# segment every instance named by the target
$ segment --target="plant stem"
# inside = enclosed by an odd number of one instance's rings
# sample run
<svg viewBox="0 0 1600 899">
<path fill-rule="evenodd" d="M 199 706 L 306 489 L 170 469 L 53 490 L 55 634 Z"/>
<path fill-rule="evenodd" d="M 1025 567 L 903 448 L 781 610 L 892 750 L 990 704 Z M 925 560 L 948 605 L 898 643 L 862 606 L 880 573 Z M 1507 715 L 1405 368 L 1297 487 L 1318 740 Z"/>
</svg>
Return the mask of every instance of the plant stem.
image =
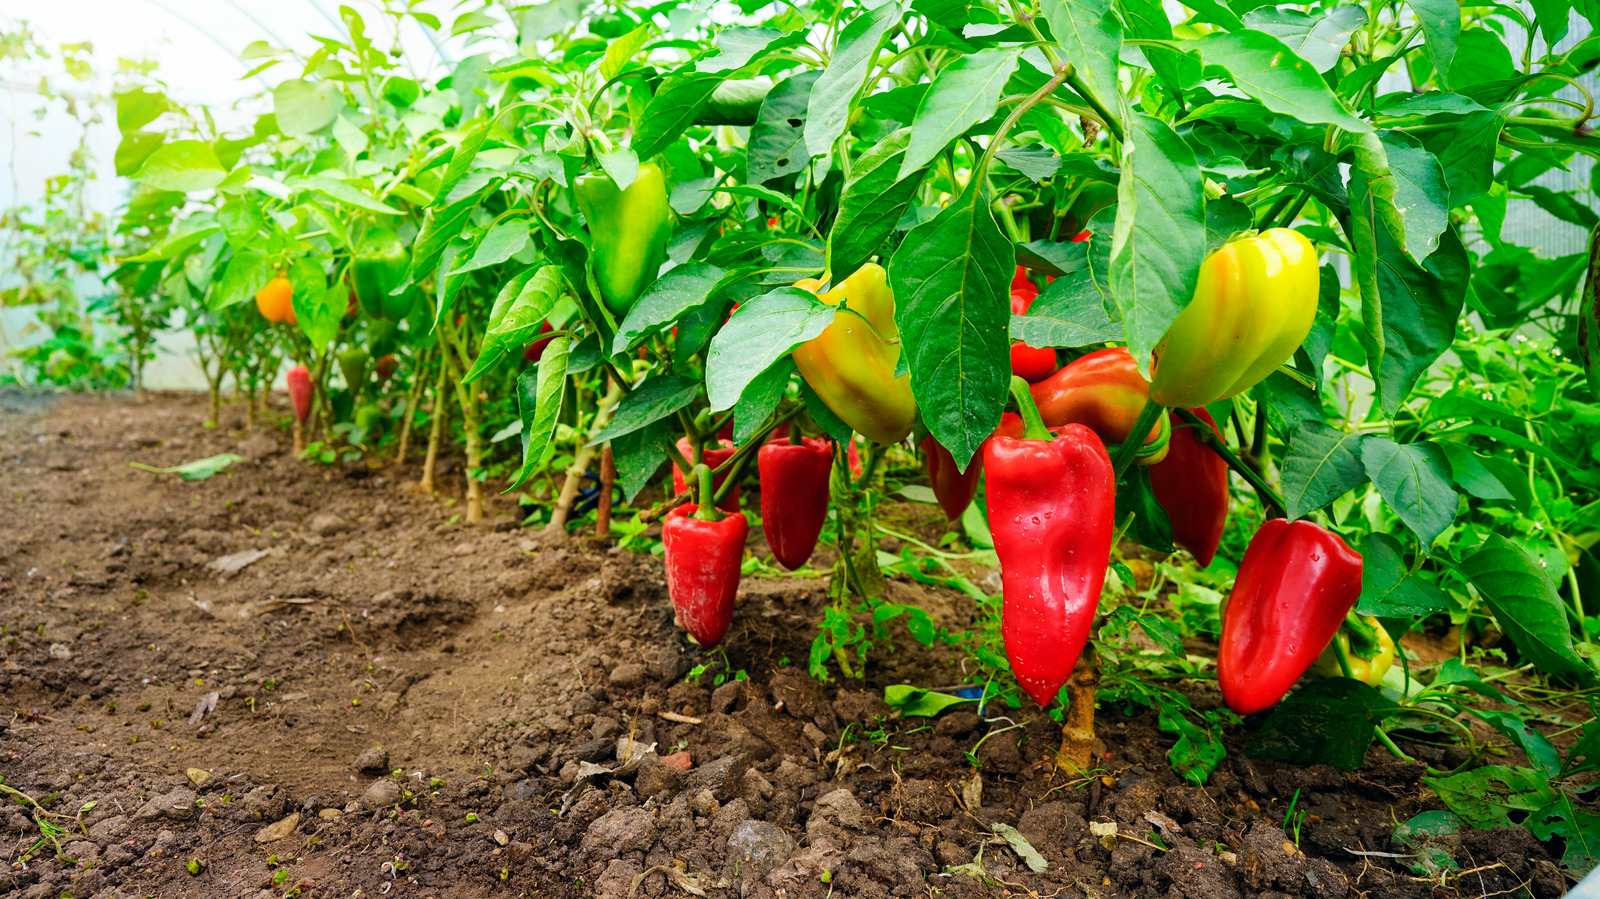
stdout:
<svg viewBox="0 0 1600 899">
<path fill-rule="evenodd" d="M 1120 479 L 1122 475 L 1133 462 L 1149 434 L 1157 427 L 1159 418 L 1165 414 L 1165 407 L 1152 399 L 1148 399 L 1126 440 L 1118 446 L 1113 462 L 1115 476 Z"/>
<path fill-rule="evenodd" d="M 1010 379 L 1010 393 L 1024 422 L 1024 439 L 1050 441 L 1053 437 L 1044 422 L 1033 397 L 1027 381 L 1019 376 L 1013 375 Z"/>
<path fill-rule="evenodd" d="M 1254 488 L 1270 512 L 1276 510 L 1280 513 L 1286 513 L 1287 508 L 1283 498 L 1257 471 L 1242 460 L 1218 437 L 1215 431 L 1187 409 L 1180 408 L 1174 410 L 1183 421 L 1193 428 L 1198 438 L 1220 456 Z"/>
</svg>

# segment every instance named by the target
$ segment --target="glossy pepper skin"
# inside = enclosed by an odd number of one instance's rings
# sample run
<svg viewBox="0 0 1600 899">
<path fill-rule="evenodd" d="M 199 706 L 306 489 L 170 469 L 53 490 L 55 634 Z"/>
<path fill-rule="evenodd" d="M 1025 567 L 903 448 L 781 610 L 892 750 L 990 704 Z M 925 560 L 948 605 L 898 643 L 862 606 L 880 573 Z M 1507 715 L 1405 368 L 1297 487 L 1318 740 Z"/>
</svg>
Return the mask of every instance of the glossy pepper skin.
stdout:
<svg viewBox="0 0 1600 899">
<path fill-rule="evenodd" d="M 409 290 L 396 297 L 389 293 L 402 282 L 410 263 L 410 255 L 396 232 L 386 229 L 376 229 L 368 234 L 366 243 L 352 260 L 351 275 L 356 297 L 362 309 L 371 317 L 398 320 L 409 314 L 416 293 Z"/>
<path fill-rule="evenodd" d="M 1059 370 L 1055 349 L 1048 348 L 1034 348 L 1021 341 L 1012 341 L 1010 353 L 1012 373 L 1032 383 L 1047 379 Z M 1014 286 L 1010 301 L 1012 314 L 1026 315 L 1037 295 L 1018 292 Z"/>
<path fill-rule="evenodd" d="M 1013 305 L 1015 305 L 1015 296 L 1019 294 L 1037 296 L 1039 292 L 1038 286 L 1029 278 L 1028 271 L 1024 266 L 1016 265 L 1014 276 L 1010 288 L 1013 298 Z"/>
<path fill-rule="evenodd" d="M 1087 641 L 1108 566 L 1115 520 L 1115 478 L 1111 461 L 1102 441 L 1086 426 L 1071 424 L 1050 430 L 1054 438 L 1049 442 L 997 435 L 986 440 L 983 450 L 989 523 L 1002 571 L 1002 633 L 1011 668 L 1025 692 L 1043 707 L 1053 701 L 1073 669 Z"/>
<path fill-rule="evenodd" d="M 1196 435 L 1194 429 L 1173 413 L 1170 417 L 1171 435 L 1167 457 L 1148 469 L 1150 482 L 1156 499 L 1169 516 L 1174 543 L 1192 553 L 1201 568 L 1207 567 L 1214 557 L 1225 529 L 1230 500 L 1227 462 Z M 1191 410 L 1221 440 L 1221 434 L 1211 416 L 1203 407 Z"/>
<path fill-rule="evenodd" d="M 715 469 L 730 459 L 737 449 L 730 443 L 726 445 L 708 445 L 704 447 L 702 461 L 710 468 Z M 730 512 L 737 512 L 739 508 L 739 486 L 735 484 L 717 508 Z M 674 493 L 682 493 L 686 490 L 684 473 L 674 463 L 673 470 Z M 693 461 L 691 444 L 687 438 L 680 438 L 675 445 L 684 458 Z M 719 489 L 727 475 L 723 474 L 714 479 L 714 489 Z"/>
<path fill-rule="evenodd" d="M 293 292 L 291 283 L 286 274 L 280 273 L 270 280 L 255 296 L 256 305 L 261 315 L 270 322 L 277 323 L 293 320 L 292 296 Z"/>
<path fill-rule="evenodd" d="M 286 372 L 286 386 L 296 420 L 303 423 L 309 418 L 312 406 L 313 387 L 308 369 L 303 365 L 296 365 Z"/>
<path fill-rule="evenodd" d="M 1150 395 L 1165 407 L 1200 407 L 1250 389 L 1291 358 L 1308 334 L 1316 314 L 1320 275 L 1315 248 L 1307 238 L 1292 229 L 1278 228 L 1222 246 L 1203 261 L 1194 298 L 1169 328 L 1156 352 Z"/>
<path fill-rule="evenodd" d="M 1046 425 L 1052 427 L 1073 423 L 1088 426 L 1108 445 L 1119 444 L 1127 440 L 1149 397 L 1148 384 L 1140 373 L 1126 347 L 1114 347 L 1096 351 L 1075 360 L 1050 377 L 1030 386 L 1030 392 Z M 1166 457 L 1171 426 L 1164 417 L 1144 442 L 1150 451 L 1137 460 L 1144 465 L 1154 465 Z"/>
<path fill-rule="evenodd" d="M 803 378 L 822 400 L 845 424 L 878 444 L 894 444 L 908 436 L 918 413 L 908 374 L 894 378 L 901 348 L 894 342 L 900 336 L 894 320 L 894 300 L 884 268 L 870 262 L 826 292 L 819 292 L 820 282 L 812 278 L 793 285 L 815 293 L 823 301 L 837 307 L 843 300 L 851 311 L 839 313 L 821 335 L 795 348 L 791 354 Z"/>
<path fill-rule="evenodd" d="M 591 259 L 595 281 L 608 308 L 619 318 L 625 315 L 642 292 L 655 278 L 666 257 L 666 246 L 671 233 L 671 221 L 665 177 L 656 163 L 642 163 L 634 181 L 624 190 L 620 190 L 607 174 L 600 172 L 581 177 L 576 184 L 577 205 L 587 220 L 591 239 Z"/>
<path fill-rule="evenodd" d="M 786 439 L 766 443 L 759 449 L 757 461 L 761 488 L 761 511 L 764 534 L 775 559 L 787 569 L 795 570 L 805 565 L 813 553 L 827 516 L 829 501 L 829 481 L 833 463 L 833 444 L 821 438 L 803 438 L 800 444 L 791 443 Z"/>
<path fill-rule="evenodd" d="M 1227 706 L 1240 715 L 1261 711 L 1278 702 L 1328 645 L 1361 594 L 1362 557 L 1336 535 L 1308 521 L 1273 519 L 1262 525 L 1250 543 L 1224 610 L 1218 658 L 1218 681 Z"/>
<path fill-rule="evenodd" d="M 667 586 L 677 619 L 699 646 L 709 649 L 720 643 L 729 627 L 741 574 L 741 562 L 749 528 L 745 515 L 735 512 L 713 522 L 693 517 L 699 508 L 694 505 L 684 505 L 670 510 L 663 523 L 662 530 Z"/>
<path fill-rule="evenodd" d="M 554 338 L 541 336 L 528 345 L 524 353 L 524 359 L 528 362 L 536 362 L 540 360 L 547 346 Z M 554 331 L 553 327 L 547 319 L 541 325 L 539 333 L 543 335 Z"/>
<path fill-rule="evenodd" d="M 951 522 L 960 518 L 974 499 L 982 469 L 982 455 L 977 455 L 971 460 L 965 473 L 959 470 L 950 452 L 930 434 L 924 438 L 921 444 L 931 488 L 941 508 Z"/>
</svg>

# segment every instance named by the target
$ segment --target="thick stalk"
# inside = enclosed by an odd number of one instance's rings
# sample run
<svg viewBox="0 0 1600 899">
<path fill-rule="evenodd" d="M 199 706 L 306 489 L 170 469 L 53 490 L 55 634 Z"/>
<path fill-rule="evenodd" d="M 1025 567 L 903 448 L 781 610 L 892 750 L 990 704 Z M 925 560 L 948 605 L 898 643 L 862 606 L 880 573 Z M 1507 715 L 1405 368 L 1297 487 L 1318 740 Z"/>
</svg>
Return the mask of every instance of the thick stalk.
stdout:
<svg viewBox="0 0 1600 899">
<path fill-rule="evenodd" d="M 607 443 L 603 448 L 601 453 L 600 500 L 597 510 L 596 536 L 600 539 L 604 540 L 609 538 L 611 511 L 611 501 L 615 479 L 615 464 L 611 445 Z"/>
<path fill-rule="evenodd" d="M 551 520 L 544 530 L 545 535 L 565 537 L 565 528 L 587 469 L 597 454 L 597 448 L 585 445 L 576 452 L 573 465 L 567 470 L 561 493 L 553 510 Z M 615 407 L 624 395 L 623 390 L 619 383 L 613 380 L 609 384 L 607 393 L 600 399 L 595 417 L 588 430 L 591 434 L 600 431 L 608 422 Z"/>
<path fill-rule="evenodd" d="M 1284 500 L 1262 475 L 1238 456 L 1219 438 L 1212 428 L 1187 409 L 1175 409 L 1178 416 L 1192 428 L 1195 436 L 1220 456 L 1253 487 L 1270 512 L 1275 509 L 1281 512 L 1287 509 Z"/>
<path fill-rule="evenodd" d="M 395 461 L 397 465 L 404 464 L 408 453 L 415 412 L 423 389 L 426 356 L 421 356 L 419 360 L 418 368 L 412 379 L 404 402 L 401 429 Z"/>
<path fill-rule="evenodd" d="M 1069 705 L 1064 718 L 1062 747 L 1058 757 L 1058 764 L 1077 776 L 1085 775 L 1094 768 L 1095 727 L 1094 722 L 1096 697 L 1101 678 L 1094 649 L 1092 645 L 1087 646 L 1077 662 L 1068 684 Z"/>
<path fill-rule="evenodd" d="M 1159 425 L 1161 416 L 1165 415 L 1166 411 L 1164 406 L 1149 398 L 1125 441 L 1118 446 L 1113 458 L 1114 473 L 1119 479 L 1133 461 L 1153 429 Z"/>
<path fill-rule="evenodd" d="M 471 388 L 464 388 L 471 397 L 462 403 L 463 419 L 463 428 L 465 432 L 467 475 L 467 505 L 466 522 L 471 523 L 482 522 L 484 515 L 484 505 L 482 481 L 474 474 L 482 469 L 482 443 L 478 419 L 478 404 L 476 394 Z"/>
<path fill-rule="evenodd" d="M 422 474 L 418 486 L 423 493 L 432 494 L 435 489 L 435 475 L 440 444 L 442 440 L 446 406 L 444 402 L 447 383 L 447 374 L 445 365 L 441 362 L 433 391 L 432 408 L 430 414 L 430 435 Z"/>
</svg>

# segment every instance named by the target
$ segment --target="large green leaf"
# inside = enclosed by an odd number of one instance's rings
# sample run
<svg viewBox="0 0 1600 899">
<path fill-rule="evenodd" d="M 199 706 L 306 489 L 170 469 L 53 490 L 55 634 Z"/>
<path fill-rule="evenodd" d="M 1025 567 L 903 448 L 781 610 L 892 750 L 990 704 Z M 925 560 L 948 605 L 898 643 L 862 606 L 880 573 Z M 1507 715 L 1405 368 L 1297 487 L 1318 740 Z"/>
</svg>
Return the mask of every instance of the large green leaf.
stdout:
<svg viewBox="0 0 1600 899">
<path fill-rule="evenodd" d="M 515 490 L 543 465 L 548 454 L 567 386 L 567 369 L 571 340 L 569 336 L 556 336 L 548 343 L 536 367 L 522 371 L 517 380 L 517 396 L 524 463 L 503 494 Z"/>
<path fill-rule="evenodd" d="M 1362 443 L 1366 438 L 1361 434 L 1345 432 L 1315 420 L 1301 423 L 1294 431 L 1281 464 L 1284 498 L 1287 506 L 1286 513 L 1291 520 L 1302 517 L 1326 506 L 1368 479 L 1362 460 Z"/>
<path fill-rule="evenodd" d="M 633 305 L 620 325 L 612 345 L 612 354 L 621 354 L 632 350 L 653 335 L 662 332 L 689 311 L 711 300 L 728 279 L 729 273 L 709 263 L 695 262 L 672 269 L 657 279 Z"/>
<path fill-rule="evenodd" d="M 1041 10 L 1050 25 L 1052 36 L 1068 61 L 1078 67 L 1085 83 L 1103 106 L 1115 113 L 1121 108 L 1118 75 L 1118 59 L 1123 39 L 1122 26 L 1114 10 L 1112 0 L 1042 0 Z"/>
<path fill-rule="evenodd" d="M 1381 221 L 1407 254 L 1420 265 L 1437 249 L 1440 235 L 1449 225 L 1448 191 L 1442 166 L 1427 149 L 1413 146 L 1401 132 L 1386 131 L 1381 134 L 1359 134 L 1354 145 L 1354 157 L 1366 180 L 1367 189 L 1362 199 L 1371 204 L 1372 209 L 1353 209 L 1353 214 L 1366 216 L 1369 221 Z"/>
<path fill-rule="evenodd" d="M 1450 608 L 1450 600 L 1437 586 L 1413 572 L 1402 556 L 1402 547 L 1394 537 L 1384 534 L 1368 534 L 1359 544 L 1363 560 L 1362 591 L 1355 610 L 1361 615 L 1391 618 L 1424 617 Z"/>
<path fill-rule="evenodd" d="M 1300 765 L 1327 764 L 1347 771 L 1361 768 L 1374 736 L 1374 727 L 1390 707 L 1376 690 L 1360 681 L 1339 677 L 1313 681 L 1284 700 L 1253 738 L 1247 750 L 1248 755 L 1277 759 Z"/>
<path fill-rule="evenodd" d="M 1461 8 L 1458 0 L 1408 0 L 1423 31 L 1427 56 L 1439 73 L 1448 72 L 1455 55 L 1461 32 Z"/>
<path fill-rule="evenodd" d="M 673 375 L 658 374 L 649 378 L 631 392 L 619 403 L 609 424 L 592 438 L 589 445 L 594 446 L 631 433 L 672 415 L 691 404 L 699 393 L 700 385 L 693 380 Z"/>
<path fill-rule="evenodd" d="M 735 26 L 723 29 L 714 40 L 719 52 L 700 59 L 694 64 L 697 70 L 703 72 L 732 72 L 765 55 L 768 50 L 799 42 L 803 37 L 803 33 L 798 32 L 791 34 L 775 28 Z"/>
<path fill-rule="evenodd" d="M 1143 371 L 1148 369 L 1148 360 L 1171 324 L 1193 295 L 1206 241 L 1206 222 L 1202 187 L 1203 180 L 1192 149 L 1164 122 L 1146 114 L 1129 116 L 1111 252 L 1109 280 L 1111 294 L 1121 313 L 1129 348 Z"/>
<path fill-rule="evenodd" d="M 1420 376 L 1451 345 L 1463 305 L 1470 270 L 1466 251 L 1454 227 L 1441 234 L 1440 246 L 1421 267 L 1411 261 L 1380 222 L 1374 233 L 1376 250 L 1375 284 L 1382 309 L 1375 317 L 1363 284 L 1363 303 L 1369 368 L 1377 378 L 1383 411 L 1392 415 L 1403 403 Z M 1352 171 L 1352 213 L 1359 206 L 1358 193 L 1359 172 Z M 1358 270 L 1366 251 L 1357 240 L 1355 248 Z M 1361 216 L 1353 215 L 1353 221 L 1361 222 Z"/>
<path fill-rule="evenodd" d="M 1191 42 L 1208 65 L 1222 66 L 1239 88 L 1271 110 L 1310 123 L 1327 123 L 1355 132 L 1371 131 L 1372 126 L 1352 113 L 1326 85 L 1315 66 L 1298 56 L 1276 37 L 1263 31 L 1246 30 L 1229 33 L 1215 32 Z"/>
<path fill-rule="evenodd" d="M 814 70 L 794 75 L 777 83 L 763 100 L 756 123 L 751 129 L 746 155 L 747 181 L 753 184 L 760 184 L 777 177 L 802 172 L 809 165 L 810 157 L 804 139 L 804 122 L 813 87 L 820 74 Z"/>
<path fill-rule="evenodd" d="M 180 140 L 161 145 L 146 158 L 132 179 L 156 189 L 188 192 L 211 189 L 221 183 L 227 175 L 211 145 L 199 140 Z"/>
<path fill-rule="evenodd" d="M 1500 535 L 1490 535 L 1481 545 L 1461 559 L 1458 567 L 1487 602 L 1504 632 L 1509 635 L 1523 658 L 1544 673 L 1572 677 L 1586 683 L 1593 682 L 1595 674 L 1591 666 L 1575 653 L 1566 610 L 1551 579 L 1541 564 L 1522 549 Z"/>
<path fill-rule="evenodd" d="M 1448 461 L 1440 447 L 1428 441 L 1402 445 L 1381 434 L 1367 435 L 1362 445 L 1362 459 L 1365 470 L 1384 499 L 1396 514 L 1418 537 L 1426 551 L 1455 518 L 1460 498 L 1451 486 Z"/>
<path fill-rule="evenodd" d="M 911 230 L 893 256 L 889 272 L 895 298 L 902 350 L 924 421 L 936 439 L 951 452 L 958 466 L 964 467 L 999 422 L 1007 394 L 1010 371 L 1008 361 L 1009 286 L 1014 270 L 1014 250 L 995 220 L 978 179 L 932 220 Z"/>
<path fill-rule="evenodd" d="M 935 76 L 914 116 L 909 140 L 896 179 L 905 180 L 928 164 L 950 143 L 976 124 L 995 115 L 1002 89 L 1016 68 L 1021 50 L 1013 48 L 994 48 L 963 55 Z"/>
<path fill-rule="evenodd" d="M 749 384 L 795 347 L 818 336 L 833 321 L 837 308 L 821 301 L 814 293 L 796 287 L 780 287 L 742 304 L 711 340 L 706 362 L 706 388 L 712 411 L 719 411 L 734 407 Z"/>
<path fill-rule="evenodd" d="M 706 73 L 691 71 L 679 71 L 669 75 L 663 80 L 641 116 L 631 145 L 638 158 L 647 159 L 661 152 L 693 124 L 696 116 L 709 102 L 714 91 L 728 78 L 731 73 Z"/>
<path fill-rule="evenodd" d="M 547 265 L 540 268 L 529 277 L 514 279 L 512 283 L 523 282 L 508 304 L 496 303 L 474 364 L 462 379 L 463 384 L 470 384 L 491 370 L 505 358 L 520 355 L 537 336 L 542 324 L 565 291 L 565 280 L 558 265 Z"/>
<path fill-rule="evenodd" d="M 881 248 L 883 241 L 892 234 L 923 180 L 923 170 L 917 170 L 907 177 L 898 176 L 912 132 L 901 129 L 873 146 L 856 161 L 839 200 L 839 210 L 828 236 L 827 264 L 830 271 L 842 279 L 854 272 Z"/>
<path fill-rule="evenodd" d="M 846 128 L 854 101 L 862 91 L 879 51 L 891 30 L 899 24 L 904 14 L 904 9 L 897 0 L 890 0 L 867 13 L 854 18 L 844 27 L 827 67 L 812 88 L 804 130 L 804 143 L 811 156 L 830 153 L 834 143 Z"/>
<path fill-rule="evenodd" d="M 282 133 L 289 136 L 304 138 L 330 125 L 344 106 L 344 97 L 336 83 L 329 81 L 310 82 L 302 79 L 288 79 L 279 83 L 272 91 L 276 124 Z"/>
<path fill-rule="evenodd" d="M 1080 347 L 1117 341 L 1122 338 L 1122 326 L 1108 317 L 1103 297 L 1088 271 L 1084 268 L 1062 276 L 1049 283 L 1031 305 L 1026 315 L 1011 315 L 1009 332 L 1012 339 L 1021 340 L 1034 347 Z"/>
<path fill-rule="evenodd" d="M 1368 23 L 1368 13 L 1360 6 L 1336 6 L 1330 10 L 1310 14 L 1286 7 L 1267 6 L 1248 11 L 1242 21 L 1248 28 L 1271 34 L 1279 39 L 1294 53 L 1307 61 L 1319 72 L 1326 72 L 1337 63 L 1352 33 Z"/>
</svg>

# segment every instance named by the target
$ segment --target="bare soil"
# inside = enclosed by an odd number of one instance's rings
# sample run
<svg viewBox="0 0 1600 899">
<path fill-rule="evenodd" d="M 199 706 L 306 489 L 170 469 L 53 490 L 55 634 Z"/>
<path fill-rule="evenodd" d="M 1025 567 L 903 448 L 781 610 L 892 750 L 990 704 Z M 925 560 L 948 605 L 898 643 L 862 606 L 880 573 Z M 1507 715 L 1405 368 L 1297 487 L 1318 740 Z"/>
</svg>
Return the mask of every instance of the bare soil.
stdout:
<svg viewBox="0 0 1600 899">
<path fill-rule="evenodd" d="M 290 457 L 282 429 L 246 436 L 238 409 L 207 431 L 203 395 L 43 400 L 15 392 L 0 398 L 0 497 L 9 513 L 0 537 L 0 776 L 57 815 L 59 857 L 22 803 L 0 807 L 0 893 L 28 897 L 540 896 L 885 897 L 889 896 L 1252 897 L 1560 896 L 1568 888 L 1548 849 L 1520 829 L 1466 833 L 1455 857 L 1472 874 L 1439 884 L 1412 877 L 1390 841 L 1395 824 L 1439 803 L 1419 780 L 1422 769 L 1374 749 L 1362 771 L 1303 768 L 1243 756 L 1251 723 L 1230 738 L 1230 757 L 1203 788 L 1182 783 L 1164 761 L 1172 742 L 1150 714 L 1101 709 L 1105 778 L 1070 780 L 1050 764 L 1059 727 L 1040 715 L 987 722 L 971 711 L 898 721 L 881 700 L 884 685 L 958 683 L 960 655 L 900 639 L 853 684 L 819 685 L 803 668 L 826 586 L 820 578 L 746 579 L 726 649 L 748 682 L 685 678 L 706 657 L 674 627 L 658 559 L 580 540 L 546 540 L 502 517 L 476 529 L 450 523 L 459 508 L 406 490 L 415 470 L 311 467 Z M 923 606 L 952 628 L 975 615 L 965 596 L 894 581 L 890 598 Z M 164 467 L 231 450 L 247 460 L 200 483 L 133 469 L 130 460 Z M 994 833 L 993 824 L 1013 826 L 1049 864 L 1036 874 Z M 1296 842 L 1280 828 L 1296 791 L 1308 816 Z M 1192 687 L 1197 706 L 1215 705 L 1214 688 Z"/>
</svg>

